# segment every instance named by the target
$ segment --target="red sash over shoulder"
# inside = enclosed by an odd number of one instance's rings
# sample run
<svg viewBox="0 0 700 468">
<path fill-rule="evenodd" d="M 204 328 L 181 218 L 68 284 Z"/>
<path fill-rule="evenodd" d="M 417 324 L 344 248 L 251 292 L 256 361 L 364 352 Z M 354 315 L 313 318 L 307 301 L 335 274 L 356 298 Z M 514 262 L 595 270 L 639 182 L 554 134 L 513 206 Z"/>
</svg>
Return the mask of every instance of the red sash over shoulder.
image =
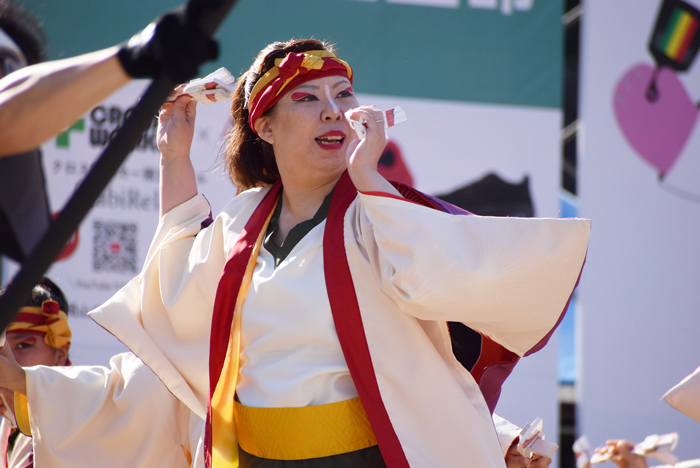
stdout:
<svg viewBox="0 0 700 468">
<path fill-rule="evenodd" d="M 209 366 L 209 396 L 205 434 L 205 463 L 208 468 L 212 468 L 212 448 L 213 444 L 212 423 L 212 400 L 223 369 L 228 348 L 237 296 L 250 258 L 253 253 L 256 241 L 270 214 L 275 207 L 282 186 L 279 180 L 268 192 L 249 219 L 229 255 L 218 284 L 214 305 L 211 330 Z"/>
<path fill-rule="evenodd" d="M 357 196 L 357 191 L 346 171 L 337 183 L 332 197 L 325 229 L 323 250 L 326 285 L 338 338 L 352 378 L 375 434 L 378 444 L 387 467 L 410 467 L 393 427 L 381 397 L 368 346 L 345 249 L 344 230 L 344 218 L 348 208 Z"/>
</svg>

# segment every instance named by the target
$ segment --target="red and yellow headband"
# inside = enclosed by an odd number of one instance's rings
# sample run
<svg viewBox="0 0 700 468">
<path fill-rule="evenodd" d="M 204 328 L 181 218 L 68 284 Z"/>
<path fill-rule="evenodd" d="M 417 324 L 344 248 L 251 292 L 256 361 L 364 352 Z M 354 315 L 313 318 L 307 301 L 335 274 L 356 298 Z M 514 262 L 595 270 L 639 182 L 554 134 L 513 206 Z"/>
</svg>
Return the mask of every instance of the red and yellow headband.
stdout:
<svg viewBox="0 0 700 468">
<path fill-rule="evenodd" d="M 249 122 L 251 128 L 255 133 L 254 122 L 277 103 L 284 95 L 284 90 L 290 90 L 306 82 L 329 76 L 346 76 L 352 84 L 353 74 L 351 67 L 331 52 L 319 50 L 314 50 L 301 53 L 290 53 L 285 58 L 275 60 L 275 66 L 262 76 L 252 89 L 248 98 Z"/>
<path fill-rule="evenodd" d="M 41 307 L 24 307 L 20 309 L 14 320 L 9 326 L 7 331 L 30 331 L 44 334 L 44 340 L 47 345 L 53 348 L 60 348 L 71 341 L 72 334 L 67 321 L 67 314 L 61 310 L 59 305 L 56 301 L 48 300 L 43 302 Z"/>
</svg>

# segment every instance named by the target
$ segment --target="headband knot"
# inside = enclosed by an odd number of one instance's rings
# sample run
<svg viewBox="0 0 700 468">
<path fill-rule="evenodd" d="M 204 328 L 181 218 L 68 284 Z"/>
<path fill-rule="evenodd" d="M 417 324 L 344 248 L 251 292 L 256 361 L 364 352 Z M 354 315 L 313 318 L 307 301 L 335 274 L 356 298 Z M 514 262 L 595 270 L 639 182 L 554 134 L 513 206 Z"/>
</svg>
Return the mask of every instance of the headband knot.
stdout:
<svg viewBox="0 0 700 468">
<path fill-rule="evenodd" d="M 47 300 L 42 303 L 42 311 L 50 321 L 52 316 L 54 321 L 59 319 L 60 305 L 55 301 L 51 300 Z"/>
<path fill-rule="evenodd" d="M 323 58 L 317 56 L 306 54 L 288 54 L 285 58 L 280 60 L 280 62 L 277 66 L 279 69 L 279 78 L 282 80 L 287 81 L 294 78 L 299 75 L 305 75 L 314 70 L 321 70 L 325 64 Z M 278 94 L 283 90 L 281 88 L 278 92 Z"/>
<path fill-rule="evenodd" d="M 249 124 L 252 130 L 257 134 L 254 125 L 255 121 L 276 104 L 288 91 L 305 82 L 329 76 L 345 76 L 352 83 L 353 73 L 351 67 L 345 62 L 332 53 L 324 50 L 313 50 L 301 53 L 290 53 L 283 58 L 275 59 L 275 66 L 263 75 L 252 88 L 247 104 L 249 111 Z"/>
</svg>

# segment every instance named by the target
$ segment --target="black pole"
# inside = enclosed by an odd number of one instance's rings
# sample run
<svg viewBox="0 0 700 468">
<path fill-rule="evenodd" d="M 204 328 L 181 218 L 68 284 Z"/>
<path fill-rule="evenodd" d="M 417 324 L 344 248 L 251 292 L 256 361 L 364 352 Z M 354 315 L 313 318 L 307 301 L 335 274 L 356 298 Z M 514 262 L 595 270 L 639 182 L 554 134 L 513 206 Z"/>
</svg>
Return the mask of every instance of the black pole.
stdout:
<svg viewBox="0 0 700 468">
<path fill-rule="evenodd" d="M 13 320 L 17 312 L 31 295 L 31 291 L 61 251 L 123 162 L 135 147 L 142 134 L 152 122 L 153 117 L 177 83 L 166 77 L 157 77 L 148 88 L 137 105 L 87 175 L 21 268 L 8 286 L 4 294 L 0 295 L 0 330 L 5 330 Z M 207 35 L 211 36 L 238 0 L 190 0 L 186 6 L 188 18 L 198 24 Z"/>
</svg>

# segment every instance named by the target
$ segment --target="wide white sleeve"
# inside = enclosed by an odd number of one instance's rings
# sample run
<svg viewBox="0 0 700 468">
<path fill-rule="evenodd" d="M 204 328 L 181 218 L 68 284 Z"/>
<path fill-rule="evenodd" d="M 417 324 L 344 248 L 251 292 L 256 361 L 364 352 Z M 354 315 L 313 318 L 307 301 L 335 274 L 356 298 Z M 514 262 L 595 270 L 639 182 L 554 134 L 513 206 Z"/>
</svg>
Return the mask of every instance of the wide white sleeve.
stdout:
<svg viewBox="0 0 700 468">
<path fill-rule="evenodd" d="M 700 422 L 700 366 L 694 372 L 689 375 L 663 395 L 662 399 L 674 408 L 686 415 Z"/>
<path fill-rule="evenodd" d="M 208 367 L 209 343 L 212 309 L 218 283 L 226 258 L 224 247 L 224 220 L 221 215 L 212 221 L 208 202 L 199 195 L 166 213 L 161 219 L 147 256 L 142 272 L 107 302 L 90 313 L 90 317 L 113 334 L 146 363 L 180 399 L 201 417 L 205 417 L 208 392 Z"/>
<path fill-rule="evenodd" d="M 43 468 L 89 466 L 105 466 L 130 468 L 164 466 L 178 468 L 191 466 L 186 453 L 195 451 L 190 445 L 190 410 L 171 394 L 155 374 L 130 352 L 112 357 L 109 368 L 97 366 L 81 366 L 60 368 L 40 366 L 27 369 L 27 401 L 34 446 L 35 465 Z"/>
<path fill-rule="evenodd" d="M 360 194 L 355 219 L 356 233 L 384 293 L 394 300 L 399 309 L 420 319 L 461 322 L 482 333 L 519 355 L 524 355 L 536 345 L 557 323 L 575 287 L 585 260 L 591 221 L 582 219 L 484 217 L 451 215 L 404 200 L 380 195 Z"/>
</svg>

